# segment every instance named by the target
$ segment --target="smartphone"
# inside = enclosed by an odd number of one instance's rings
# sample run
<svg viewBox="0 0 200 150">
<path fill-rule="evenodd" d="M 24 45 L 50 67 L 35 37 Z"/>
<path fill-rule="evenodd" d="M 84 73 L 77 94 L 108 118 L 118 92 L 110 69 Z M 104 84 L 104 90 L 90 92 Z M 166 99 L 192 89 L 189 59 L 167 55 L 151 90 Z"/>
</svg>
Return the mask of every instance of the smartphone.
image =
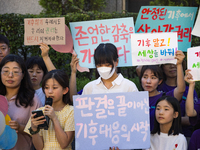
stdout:
<svg viewBox="0 0 200 150">
<path fill-rule="evenodd" d="M 36 118 L 41 116 L 45 116 L 44 115 L 42 110 L 35 110 L 31 112 L 33 113 L 32 114 L 36 113 L 37 114 L 33 117 Z M 42 124 L 38 125 L 38 127 L 39 129 L 43 129 L 48 130 L 48 125 L 46 121 Z M 46 119 L 45 118 L 45 117 L 41 119 L 40 120 Z"/>
</svg>

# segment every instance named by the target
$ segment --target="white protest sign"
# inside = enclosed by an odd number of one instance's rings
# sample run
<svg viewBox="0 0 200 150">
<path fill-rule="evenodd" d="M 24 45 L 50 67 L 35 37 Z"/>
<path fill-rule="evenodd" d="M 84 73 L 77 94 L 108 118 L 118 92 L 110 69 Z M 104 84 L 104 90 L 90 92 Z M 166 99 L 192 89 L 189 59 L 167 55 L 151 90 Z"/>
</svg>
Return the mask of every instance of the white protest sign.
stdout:
<svg viewBox="0 0 200 150">
<path fill-rule="evenodd" d="M 200 7 L 199 9 L 198 13 L 199 12 L 196 20 L 195 25 L 191 33 L 193 35 L 200 37 Z"/>
<path fill-rule="evenodd" d="M 191 69 L 191 72 L 190 72 L 193 76 L 193 80 L 196 81 L 200 80 L 200 46 L 196 47 L 188 48 L 187 53 L 187 65 L 188 69 Z"/>
<path fill-rule="evenodd" d="M 176 64 L 177 60 L 175 58 L 174 60 L 175 54 L 178 49 L 177 33 L 175 32 L 171 32 L 169 33 L 141 33 L 131 34 L 131 40 L 132 58 L 132 62 L 133 66 L 142 65 L 155 65 L 160 64 L 171 63 Z"/>
<path fill-rule="evenodd" d="M 64 45 L 65 43 L 65 18 L 63 17 L 59 17 L 61 18 L 28 18 L 24 19 L 24 31 L 25 29 L 24 38 L 24 45 L 38 45 L 38 44 L 43 42 L 47 44 L 54 45 Z"/>
</svg>

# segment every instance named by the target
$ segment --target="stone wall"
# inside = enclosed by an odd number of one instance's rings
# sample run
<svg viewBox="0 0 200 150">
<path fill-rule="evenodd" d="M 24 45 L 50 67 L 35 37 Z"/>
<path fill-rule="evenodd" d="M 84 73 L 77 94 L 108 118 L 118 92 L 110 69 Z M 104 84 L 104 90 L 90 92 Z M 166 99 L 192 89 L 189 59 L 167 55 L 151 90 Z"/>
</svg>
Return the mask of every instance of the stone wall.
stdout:
<svg viewBox="0 0 200 150">
<path fill-rule="evenodd" d="M 25 13 L 33 14 L 39 14 L 41 12 L 42 8 L 38 3 L 38 0 L 0 0 L 0 14 L 11 13 L 27 14 Z"/>
</svg>

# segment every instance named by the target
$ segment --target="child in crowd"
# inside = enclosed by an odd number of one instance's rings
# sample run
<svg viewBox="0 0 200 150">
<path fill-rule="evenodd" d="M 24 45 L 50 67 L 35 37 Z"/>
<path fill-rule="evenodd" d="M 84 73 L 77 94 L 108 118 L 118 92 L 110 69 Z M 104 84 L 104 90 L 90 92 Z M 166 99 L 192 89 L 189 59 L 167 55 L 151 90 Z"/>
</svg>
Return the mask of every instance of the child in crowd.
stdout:
<svg viewBox="0 0 200 150">
<path fill-rule="evenodd" d="M 150 142 L 150 149 L 146 149 L 149 150 L 186 150 L 187 148 L 187 143 L 186 139 L 184 135 L 180 134 L 181 130 L 181 115 L 180 106 L 178 100 L 175 98 L 170 96 L 164 95 L 158 99 L 155 105 L 155 114 L 154 127 L 151 133 Z M 110 146 L 109 150 L 115 150 L 115 147 L 111 148 Z M 116 150 L 119 150 L 118 146 L 117 148 L 116 146 Z"/>
<path fill-rule="evenodd" d="M 70 64 L 71 68 L 71 74 L 69 88 L 70 86 L 70 99 L 73 104 L 73 95 L 77 95 L 76 80 L 76 73 L 77 69 L 76 68 L 78 61 L 79 63 L 77 56 L 78 55 L 72 55 L 72 59 Z M 43 59 L 48 71 L 50 71 L 56 69 L 51 60 L 48 54 L 49 50 L 49 46 L 47 44 L 43 43 L 39 44 L 40 46 L 41 51 L 42 51 L 41 55 Z"/>
<path fill-rule="evenodd" d="M 8 110 L 8 115 L 10 116 L 11 120 L 9 124 L 11 128 L 16 130 L 18 135 L 18 139 L 16 144 L 13 150 L 30 150 L 32 146 L 32 144 L 31 137 L 27 134 L 24 131 L 25 126 L 27 123 L 32 111 L 42 106 L 41 102 L 40 101 L 36 95 L 31 83 L 27 69 L 23 60 L 20 56 L 10 54 L 6 56 L 5 56 L 1 62 L 0 65 L 1 76 L 0 85 L 0 95 L 4 95 L 6 98 L 8 102 L 9 107 Z"/>
<path fill-rule="evenodd" d="M 43 123 L 45 120 L 43 116 L 35 118 L 33 117 L 37 114 L 36 113 L 32 115 L 27 125 L 26 124 L 25 132 L 32 134 L 32 140 L 34 145 L 36 149 L 41 149 L 45 150 L 54 149 L 59 150 L 63 149 L 67 150 L 71 150 L 71 146 L 70 143 L 71 143 L 74 136 L 75 125 L 74 124 L 74 113 L 73 106 L 70 106 L 69 87 L 69 80 L 67 75 L 64 71 L 60 70 L 53 70 L 49 72 L 48 72 L 45 76 L 42 83 L 42 87 L 44 91 L 47 98 L 52 98 L 53 102 L 52 106 L 46 105 L 38 109 L 44 111 L 44 115 L 47 115 L 50 119 L 49 126 L 48 130 L 41 129 L 41 130 L 38 129 L 38 125 Z"/>
<path fill-rule="evenodd" d="M 4 57 L 10 53 L 9 41 L 4 35 L 0 34 L 0 63 Z"/>
<path fill-rule="evenodd" d="M 164 74 L 164 82 L 160 85 L 158 87 L 158 91 L 168 92 L 169 91 L 173 90 L 177 85 L 177 69 L 176 65 L 172 64 L 164 64 L 160 67 L 162 67 Z M 186 115 L 185 110 L 185 105 L 186 99 L 188 92 L 189 86 L 186 86 L 185 92 L 183 94 L 182 99 L 180 105 L 181 109 L 182 121 L 182 129 L 183 133 L 186 137 L 189 142 L 189 140 L 192 134 L 193 130 L 193 126 L 191 124 L 190 126 L 189 117 Z M 196 92 L 195 89 L 193 93 L 194 99 L 194 103 L 197 103 L 198 101 L 198 97 Z M 181 63 L 183 64 L 183 68 L 185 68 L 185 63 Z M 183 62 L 185 62 L 184 60 Z"/>
<path fill-rule="evenodd" d="M 140 82 L 143 90 L 149 92 L 149 97 L 150 115 L 150 130 L 152 131 L 154 123 L 155 111 L 155 105 L 157 100 L 161 97 L 166 94 L 167 95 L 174 97 L 180 101 L 185 90 L 185 85 L 183 72 L 182 67 L 182 62 L 185 56 L 184 55 L 182 51 L 177 51 L 176 55 L 177 63 L 177 87 L 173 90 L 166 93 L 160 92 L 157 89 L 158 85 L 159 85 L 162 83 L 163 79 L 163 73 L 162 69 L 158 66 L 157 65 L 143 66 L 141 70 L 140 77 Z"/>
<path fill-rule="evenodd" d="M 193 81 L 193 77 L 190 73 L 190 71 L 189 69 L 185 71 L 185 81 L 189 83 L 189 88 L 187 97 L 186 102 L 186 114 L 191 118 L 189 118 L 192 125 L 194 125 L 199 121 L 200 117 L 200 102 L 194 103 L 194 99 L 193 94 L 195 86 L 195 81 Z M 199 137 L 200 129 L 197 129 L 199 130 L 194 131 L 192 135 L 189 143 L 188 150 L 196 150 L 200 149 L 200 144 L 199 140 L 200 136 Z"/>
<path fill-rule="evenodd" d="M 40 100 L 41 101 L 43 106 L 45 105 L 45 95 L 40 85 L 42 81 L 43 78 L 47 72 L 47 69 L 42 58 L 37 56 L 32 56 L 34 57 L 30 57 L 26 62 L 26 66 L 28 70 L 33 87 Z"/>
<path fill-rule="evenodd" d="M 154 127 L 151 133 L 150 142 L 151 140 L 151 145 L 150 150 L 186 150 L 187 148 L 187 143 L 186 139 L 184 135 L 180 134 L 181 128 L 181 115 L 180 106 L 178 101 L 176 98 L 168 96 L 163 96 L 157 100 L 155 107 L 156 105 L 155 116 Z"/>
<path fill-rule="evenodd" d="M 110 93 L 125 92 L 129 92 L 138 91 L 137 87 L 136 86 L 133 82 L 129 80 L 124 78 L 121 74 L 117 74 L 118 59 L 118 56 L 117 49 L 114 45 L 110 43 L 105 43 L 107 44 L 99 44 L 94 53 L 94 59 L 96 68 L 100 76 L 97 80 L 92 81 L 85 85 L 83 89 L 83 95 L 87 94 L 91 94 Z"/>
</svg>

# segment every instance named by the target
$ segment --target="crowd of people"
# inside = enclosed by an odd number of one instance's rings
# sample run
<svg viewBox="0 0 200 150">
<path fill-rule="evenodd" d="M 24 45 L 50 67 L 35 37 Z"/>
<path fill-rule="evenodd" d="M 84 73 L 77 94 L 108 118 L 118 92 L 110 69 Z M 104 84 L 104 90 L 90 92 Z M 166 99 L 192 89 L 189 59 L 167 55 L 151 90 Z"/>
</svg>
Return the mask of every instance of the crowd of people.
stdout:
<svg viewBox="0 0 200 150">
<path fill-rule="evenodd" d="M 133 82 L 123 77 L 122 73 L 117 73 L 117 68 L 119 60 L 118 56 L 117 49 L 112 43 L 101 43 L 96 49 L 94 53 L 94 61 L 99 77 L 95 80 L 90 82 L 84 86 L 83 90 L 77 92 L 76 83 L 76 65 L 80 62 L 76 55 L 72 55 L 71 66 L 71 72 L 70 81 L 67 75 L 63 70 L 56 69 L 51 60 L 48 54 L 49 50 L 49 46 L 44 43 L 40 43 L 41 57 L 35 56 L 29 58 L 26 62 L 18 55 L 10 54 L 9 40 L 4 36 L 0 34 L 0 69 L 1 73 L 0 88 L 0 94 L 6 97 L 9 105 L 8 114 L 11 118 L 9 124 L 12 129 L 16 130 L 18 137 L 17 142 L 13 150 L 21 150 L 42 149 L 46 150 L 53 149 L 57 150 L 61 149 L 72 150 L 71 144 L 75 135 L 74 113 L 73 106 L 73 95 L 82 94 L 82 95 L 91 94 L 128 92 L 137 92 L 138 88 Z M 198 142 L 200 130 L 198 127 L 200 119 L 200 102 L 195 89 L 195 84 L 189 70 L 185 70 L 185 54 L 180 50 L 175 53 L 175 59 L 177 59 L 177 64 L 148 65 L 136 67 L 142 90 L 149 92 L 150 122 L 150 127 L 151 135 L 150 140 L 151 146 L 149 150 L 196 150 L 200 149 L 200 142 Z M 31 112 L 36 109 L 43 111 L 44 115 L 49 117 L 50 121 L 48 130 L 37 128 L 47 120 L 44 116 L 36 117 L 36 113 Z M 52 106 L 45 104 L 46 98 L 53 98 Z M 110 146 L 110 150 L 120 149 L 119 148 Z M 185 80 L 189 84 L 186 86 Z"/>
</svg>

